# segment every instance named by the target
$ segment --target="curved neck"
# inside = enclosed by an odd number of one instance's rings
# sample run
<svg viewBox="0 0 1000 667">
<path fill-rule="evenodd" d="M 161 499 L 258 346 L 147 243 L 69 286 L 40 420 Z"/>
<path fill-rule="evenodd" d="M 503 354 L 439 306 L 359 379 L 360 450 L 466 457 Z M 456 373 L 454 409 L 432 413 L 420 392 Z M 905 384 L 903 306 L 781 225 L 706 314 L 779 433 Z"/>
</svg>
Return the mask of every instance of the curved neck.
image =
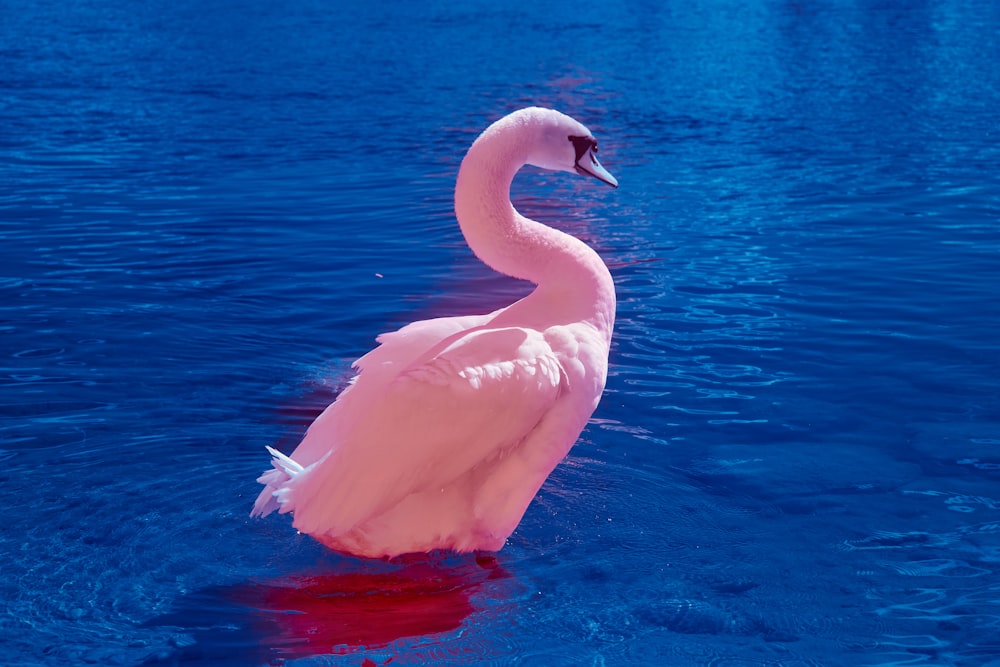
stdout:
<svg viewBox="0 0 1000 667">
<path fill-rule="evenodd" d="M 505 126 L 502 120 L 489 128 L 473 144 L 460 167 L 455 194 L 456 215 L 467 243 L 479 259 L 498 272 L 539 285 L 533 294 L 548 296 L 547 303 L 558 304 L 568 317 L 591 322 L 609 336 L 613 325 L 615 302 L 613 282 L 607 268 L 595 251 L 575 237 L 523 216 L 516 211 L 510 200 L 510 186 L 517 171 L 526 164 L 530 141 L 523 126 Z"/>
</svg>

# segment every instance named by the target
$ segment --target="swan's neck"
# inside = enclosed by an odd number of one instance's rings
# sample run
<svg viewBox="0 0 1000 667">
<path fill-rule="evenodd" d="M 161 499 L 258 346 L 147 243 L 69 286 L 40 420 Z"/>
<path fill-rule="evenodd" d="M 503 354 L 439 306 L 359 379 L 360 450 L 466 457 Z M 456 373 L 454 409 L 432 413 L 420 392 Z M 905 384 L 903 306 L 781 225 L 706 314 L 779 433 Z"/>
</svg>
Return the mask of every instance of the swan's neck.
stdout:
<svg viewBox="0 0 1000 667">
<path fill-rule="evenodd" d="M 538 286 L 530 297 L 542 298 L 566 317 L 590 322 L 610 337 L 615 311 L 615 298 L 613 282 L 607 267 L 594 250 L 575 237 L 523 216 L 516 211 L 510 200 L 510 186 L 517 171 L 526 164 L 529 149 L 523 127 L 502 125 L 502 121 L 489 128 L 473 145 L 461 165 L 456 186 L 455 199 L 456 214 L 467 243 L 479 259 L 498 272 L 534 283 Z"/>
</svg>

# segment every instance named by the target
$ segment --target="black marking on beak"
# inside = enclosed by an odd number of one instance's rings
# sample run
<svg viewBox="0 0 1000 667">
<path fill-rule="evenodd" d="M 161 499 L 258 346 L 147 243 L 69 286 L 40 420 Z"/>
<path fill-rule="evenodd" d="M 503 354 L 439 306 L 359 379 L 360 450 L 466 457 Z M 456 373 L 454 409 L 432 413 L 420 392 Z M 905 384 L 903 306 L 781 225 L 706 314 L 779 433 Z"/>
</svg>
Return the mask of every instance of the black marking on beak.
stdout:
<svg viewBox="0 0 1000 667">
<path fill-rule="evenodd" d="M 601 166 L 593 154 L 597 152 L 597 142 L 594 138 L 587 136 L 569 136 L 568 140 L 573 144 L 575 152 L 574 170 L 579 174 L 593 177 L 615 188 L 619 187 L 616 179 Z M 585 164 L 580 164 L 583 159 Z M 590 160 L 585 160 L 588 156 Z"/>
<path fill-rule="evenodd" d="M 575 161 L 574 165 L 577 170 L 581 170 L 580 160 L 586 156 L 588 152 L 592 149 L 596 152 L 597 148 L 597 142 L 593 138 L 584 136 L 569 136 L 568 139 L 573 144 L 575 151 Z"/>
</svg>

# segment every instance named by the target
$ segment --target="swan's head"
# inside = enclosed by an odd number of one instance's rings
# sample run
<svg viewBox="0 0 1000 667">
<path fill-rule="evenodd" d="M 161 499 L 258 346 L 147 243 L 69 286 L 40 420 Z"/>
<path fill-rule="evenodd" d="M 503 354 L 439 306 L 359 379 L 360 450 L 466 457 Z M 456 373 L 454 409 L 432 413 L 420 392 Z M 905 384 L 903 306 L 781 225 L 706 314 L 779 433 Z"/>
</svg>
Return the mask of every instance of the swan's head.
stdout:
<svg viewBox="0 0 1000 667">
<path fill-rule="evenodd" d="M 592 177 L 617 188 L 619 183 L 600 163 L 596 157 L 597 141 L 586 127 L 572 118 L 557 111 L 537 107 L 521 110 L 528 118 L 526 124 L 534 130 L 528 156 L 527 163 L 545 169 L 570 172 Z"/>
</svg>

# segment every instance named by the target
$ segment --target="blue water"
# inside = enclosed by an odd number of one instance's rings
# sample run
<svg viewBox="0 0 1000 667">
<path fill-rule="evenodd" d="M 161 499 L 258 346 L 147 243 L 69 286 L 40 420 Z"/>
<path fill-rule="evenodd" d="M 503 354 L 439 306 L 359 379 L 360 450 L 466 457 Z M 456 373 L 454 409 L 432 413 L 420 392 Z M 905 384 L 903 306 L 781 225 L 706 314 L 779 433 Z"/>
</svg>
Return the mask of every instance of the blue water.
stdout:
<svg viewBox="0 0 1000 667">
<path fill-rule="evenodd" d="M 4 0 L 0 10 L 0 663 L 14 665 L 419 665 L 1000 665 L 1000 5 L 992 0 L 924 2 L 534 2 L 245 3 Z M 514 185 L 520 210 L 585 238 L 613 269 L 620 300 L 607 394 L 575 449 L 552 476 L 496 560 L 452 555 L 374 564 L 331 554 L 291 528 L 287 517 L 247 519 L 269 443 L 289 450 L 380 332 L 432 316 L 489 311 L 527 292 L 525 286 L 494 275 L 469 253 L 454 222 L 451 201 L 458 163 L 475 134 L 500 115 L 529 103 L 558 107 L 586 123 L 600 139 L 602 161 L 623 184 L 617 192 L 569 175 L 527 170 Z"/>
</svg>

